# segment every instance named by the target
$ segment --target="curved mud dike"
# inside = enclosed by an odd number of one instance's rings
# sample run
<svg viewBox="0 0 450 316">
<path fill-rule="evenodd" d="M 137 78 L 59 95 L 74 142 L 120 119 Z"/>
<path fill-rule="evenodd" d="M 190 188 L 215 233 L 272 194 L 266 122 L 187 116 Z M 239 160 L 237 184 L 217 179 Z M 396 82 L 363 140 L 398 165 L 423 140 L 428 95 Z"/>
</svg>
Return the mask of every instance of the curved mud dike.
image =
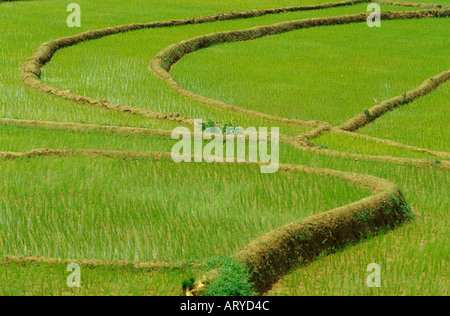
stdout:
<svg viewBox="0 0 450 316">
<path fill-rule="evenodd" d="M 276 117 L 263 113 L 235 106 L 196 94 L 181 87 L 170 74 L 171 68 L 185 55 L 201 49 L 225 43 L 241 41 L 247 41 L 259 38 L 283 33 L 299 29 L 321 26 L 365 22 L 369 14 L 357 14 L 338 17 L 320 18 L 278 23 L 273 25 L 256 27 L 247 30 L 213 33 L 177 43 L 168 47 L 159 53 L 150 63 L 151 70 L 168 84 L 173 90 L 186 97 L 208 105 L 250 115 L 287 123 L 295 123 L 316 128 L 311 131 L 298 136 L 295 146 L 304 150 L 313 150 L 335 156 L 344 156 L 359 159 L 367 159 L 377 161 L 388 161 L 400 163 L 411 163 L 417 165 L 437 165 L 425 159 L 416 159 L 398 158 L 386 156 L 373 156 L 342 152 L 321 148 L 308 141 L 319 136 L 324 132 L 337 129 L 328 123 L 319 121 L 305 121 Z M 374 116 L 369 119 L 368 115 L 361 113 L 338 128 L 347 131 L 354 131 L 367 124 L 388 111 L 404 104 L 412 102 L 416 99 L 430 93 L 450 79 L 450 71 L 445 71 L 425 81 L 417 88 L 406 93 L 401 96 L 385 101 L 369 110 L 369 114 Z M 389 20 L 423 18 L 442 18 L 450 16 L 450 10 L 440 10 L 441 6 L 437 5 L 417 3 L 404 3 L 384 1 L 372 1 L 377 3 L 391 5 L 401 5 L 410 7 L 435 8 L 435 10 L 409 11 L 403 12 L 382 12 L 382 20 Z M 398 147 L 428 153 L 439 158 L 449 158 L 447 153 L 433 151 L 413 146 L 406 145 L 386 140 L 384 143 Z M 448 163 L 444 162 L 444 166 L 448 169 Z"/>
<path fill-rule="evenodd" d="M 3 264 L 7 265 L 13 263 L 21 265 L 38 264 L 58 265 L 61 264 L 67 265 L 68 264 L 75 263 L 83 267 L 92 269 L 99 268 L 127 269 L 151 271 L 160 270 L 170 270 L 185 269 L 186 265 L 185 263 L 180 264 L 174 263 L 174 264 L 162 261 L 144 262 L 134 262 L 115 260 L 80 259 L 82 260 L 72 259 L 62 259 L 31 256 L 6 256 L 1 258 L 0 259 L 0 265 Z M 194 267 L 199 266 L 196 262 L 189 265 Z"/>
<path fill-rule="evenodd" d="M 283 276 L 288 273 L 294 268 L 307 264 L 323 253 L 337 251 L 348 245 L 356 243 L 367 237 L 392 229 L 413 218 L 414 216 L 398 187 L 389 181 L 372 176 L 334 170 L 308 167 L 297 165 L 280 165 L 280 171 L 289 172 L 299 171 L 318 174 L 324 176 L 334 176 L 345 180 L 350 183 L 370 190 L 373 195 L 359 201 L 285 225 L 256 239 L 232 257 L 242 263 L 249 269 L 251 276 L 250 281 L 255 284 L 255 289 L 258 294 L 264 294 Z M 201 295 L 205 285 L 198 281 L 195 288 L 188 291 L 186 295 Z M 213 278 L 217 273 L 208 273 Z M 208 278 L 205 283 L 212 282 Z"/>
<path fill-rule="evenodd" d="M 368 236 L 376 234 L 387 229 L 393 229 L 404 221 L 412 218 L 412 214 L 399 189 L 393 184 L 386 180 L 364 175 L 354 175 L 349 177 L 347 173 L 338 174 L 337 170 L 329 173 L 345 178 L 350 182 L 371 189 L 374 195 L 358 202 L 307 218 L 299 222 L 289 224 L 279 228 L 255 240 L 233 257 L 249 267 L 256 290 L 260 293 L 265 293 L 283 276 L 295 268 L 312 261 L 322 253 L 336 251 L 347 245 L 353 244 Z"/>
<path fill-rule="evenodd" d="M 424 81 L 420 86 L 401 95 L 387 100 L 369 109 L 364 113 L 360 113 L 346 122 L 342 124 L 339 128 L 345 131 L 355 131 L 370 123 L 384 114 L 398 107 L 412 102 L 417 99 L 430 93 L 435 90 L 441 85 L 450 80 L 450 70 L 447 70 L 439 74 Z M 448 10 L 442 12 L 448 12 Z"/>
<path fill-rule="evenodd" d="M 95 131 L 105 133 L 113 133 L 125 135 L 143 135 L 160 137 L 166 139 L 171 138 L 171 131 L 132 127 L 120 126 L 109 126 L 80 123 L 43 121 L 23 120 L 7 118 L 0 118 L 0 124 L 7 126 L 12 125 L 28 128 L 50 129 L 72 131 Z M 422 167 L 434 167 L 450 169 L 450 161 L 440 161 L 437 163 L 429 159 L 406 158 L 387 156 L 378 156 L 336 151 L 337 150 L 326 149 L 316 145 L 300 136 L 296 137 L 292 137 L 280 136 L 280 142 L 294 147 L 302 151 L 353 159 L 358 160 L 385 162 L 400 164 L 412 165 Z M 426 152 L 431 154 L 436 153 L 436 157 L 441 157 L 445 159 L 450 156 L 450 154 L 430 151 L 426 149 L 419 149 L 418 151 Z M 348 133 L 353 136 L 358 136 L 365 137 L 367 136 L 343 131 L 333 127 L 330 131 Z M 402 147 L 407 148 L 408 146 L 400 144 L 396 147 Z M 382 139 L 376 139 L 377 141 L 390 142 Z"/>
<path fill-rule="evenodd" d="M 309 146 L 319 148 L 310 141 L 320 136 L 326 132 L 339 133 L 343 133 L 354 137 L 368 139 L 391 146 L 410 150 L 421 153 L 426 153 L 441 159 L 450 159 L 450 154 L 446 152 L 441 152 L 404 144 L 389 140 L 356 133 L 355 132 L 361 128 L 369 124 L 386 113 L 399 107 L 410 103 L 424 96 L 429 94 L 450 80 L 450 70 L 447 70 L 422 82 L 417 88 L 404 93 L 400 96 L 395 97 L 384 101 L 363 112 L 359 113 L 338 127 L 324 125 L 298 136 L 297 139 L 304 139 L 311 145 Z M 444 162 L 444 164 L 448 166 L 448 162 Z"/>
<path fill-rule="evenodd" d="M 439 159 L 450 159 L 450 153 L 430 150 L 425 148 L 403 144 L 386 139 L 379 138 L 344 130 L 338 127 L 334 127 L 330 125 L 325 125 L 298 136 L 289 138 L 286 142 L 298 148 L 302 147 L 307 150 L 320 152 L 336 156 L 349 157 L 357 159 L 402 163 L 409 163 L 420 166 L 431 165 L 438 165 L 435 163 L 431 163 L 430 160 L 414 158 L 404 158 L 389 156 L 382 156 L 366 155 L 348 152 L 343 152 L 321 147 L 313 143 L 312 140 L 327 132 L 334 133 L 341 133 L 353 137 L 370 140 L 390 146 L 410 150 L 415 152 L 428 154 L 437 158 L 440 165 L 441 161 Z M 447 168 L 450 166 L 448 161 L 443 161 L 443 167 Z"/>
<path fill-rule="evenodd" d="M 175 80 L 170 73 L 171 68 L 182 58 L 186 55 L 202 49 L 225 43 L 244 41 L 248 41 L 264 37 L 312 27 L 325 26 L 366 22 L 370 13 L 362 13 L 360 14 L 321 18 L 314 18 L 302 20 L 283 22 L 266 26 L 262 26 L 236 31 L 219 32 L 197 37 L 171 45 L 156 55 L 150 63 L 150 68 L 154 73 L 168 84 L 173 90 L 186 97 L 211 106 L 281 122 L 299 124 L 311 127 L 322 127 L 330 124 L 318 121 L 305 121 L 278 117 L 252 110 L 242 108 L 196 94 L 188 90 L 182 88 Z M 382 20 L 392 20 L 426 18 L 442 18 L 450 16 L 450 10 L 422 10 L 420 11 L 382 12 L 381 15 Z"/>
<path fill-rule="evenodd" d="M 77 102 L 86 102 L 94 106 L 103 107 L 117 111 L 150 117 L 157 119 L 174 120 L 184 124 L 193 124 L 193 120 L 188 117 L 182 117 L 178 114 L 172 113 L 166 114 L 110 103 L 104 100 L 96 100 L 89 97 L 77 95 L 68 90 L 61 90 L 42 83 L 39 79 L 42 67 L 50 60 L 55 52 L 62 48 L 71 46 L 83 41 L 99 38 L 117 33 L 146 28 L 162 27 L 210 22 L 224 20 L 246 18 L 292 11 L 315 10 L 332 7 L 346 6 L 370 1 L 353 1 L 351 2 L 331 3 L 319 5 L 248 11 L 238 13 L 233 12 L 211 16 L 189 19 L 126 25 L 94 31 L 90 31 L 61 39 L 49 41 L 43 44 L 23 66 L 22 80 L 25 84 L 38 90 Z M 167 82 L 185 96 L 194 98 L 201 102 L 239 112 L 272 120 L 308 126 L 317 129 L 297 137 L 309 139 L 315 138 L 323 132 L 334 128 L 329 123 L 318 121 L 306 121 L 276 117 L 255 111 L 247 110 L 218 101 L 199 96 L 178 86 L 169 73 L 170 68 L 163 76 L 168 75 Z M 298 148 L 303 145 L 303 150 L 309 150 L 318 151 L 336 156 L 341 156 L 345 153 L 324 149 L 310 142 L 297 140 L 294 145 Z M 349 153 L 345 156 L 357 159 L 366 159 L 380 161 L 390 161 L 402 163 L 408 163 L 411 159 L 398 159 L 387 157 L 364 155 Z M 384 4 L 390 4 L 419 7 L 434 7 L 439 8 L 440 6 L 416 3 L 390 3 L 386 1 L 372 1 Z M 414 165 L 433 165 L 428 161 L 412 159 Z M 422 148 L 414 148 L 415 150 L 424 152 Z M 307 19 L 311 20 L 322 20 L 320 19 Z M 164 134 L 160 130 L 158 134 Z"/>
<path fill-rule="evenodd" d="M 443 7 L 440 5 L 433 4 L 429 3 L 409 2 L 390 1 L 378 0 L 373 0 L 369 2 L 387 5 L 396 6 L 400 6 L 411 7 L 429 9 L 439 9 Z"/>
<path fill-rule="evenodd" d="M 407 145 L 389 140 L 387 139 L 383 139 L 362 134 L 354 133 L 345 131 L 338 128 L 334 128 L 329 131 L 332 133 L 340 133 L 348 135 L 353 137 L 365 139 L 374 141 L 385 144 L 391 146 L 410 150 L 421 153 L 425 153 L 434 156 L 438 158 L 446 159 L 450 159 L 450 153 L 430 150 L 425 148 L 422 148 L 414 146 Z"/>
<path fill-rule="evenodd" d="M 260 293 L 267 291 L 282 276 L 295 267 L 310 261 L 326 250 L 332 251 L 388 228 L 392 228 L 413 217 L 408 205 L 396 185 L 386 180 L 372 176 L 328 169 L 316 168 L 298 165 L 280 164 L 280 172 L 303 172 L 340 178 L 371 191 L 373 195 L 357 202 L 306 218 L 299 222 L 289 224 L 281 227 L 258 238 L 236 254 L 233 257 L 249 267 L 256 290 Z M 170 159 L 170 152 L 134 152 L 103 150 L 68 150 L 38 149 L 33 151 L 23 152 L 0 152 L 0 157 L 4 159 L 15 159 L 27 157 L 50 156 L 65 157 L 79 155 L 85 156 L 128 157 L 155 159 Z M 141 268 L 150 268 L 173 267 L 167 263 L 143 263 Z M 40 258 L 40 262 L 61 262 L 61 260 Z M 251 165 L 261 165 L 261 163 L 245 163 Z M 98 264 L 103 261 L 94 261 Z"/>
<path fill-rule="evenodd" d="M 106 133 L 112 133 L 126 135 L 139 135 L 158 136 L 170 139 L 172 132 L 168 130 L 153 129 L 134 127 L 101 125 L 81 123 L 63 122 L 47 121 L 27 120 L 8 118 L 0 118 L 0 124 L 5 125 L 3 126 L 13 125 L 25 128 L 37 128 L 51 130 L 76 131 L 85 132 L 94 131 Z"/>
<path fill-rule="evenodd" d="M 450 161 L 444 160 L 437 160 L 414 158 L 404 158 L 392 156 L 365 155 L 356 153 L 339 151 L 325 148 L 319 146 L 307 140 L 295 138 L 294 136 L 293 138 L 286 138 L 279 140 L 290 145 L 300 150 L 307 152 L 312 152 L 325 155 L 337 157 L 353 159 L 356 161 L 362 160 L 367 161 L 372 161 L 392 163 L 407 165 L 411 165 L 421 167 L 434 167 L 448 169 L 450 168 Z"/>
<path fill-rule="evenodd" d="M 219 21 L 250 18 L 287 12 L 317 10 L 326 8 L 346 6 L 366 2 L 366 0 L 359 0 L 355 1 L 331 3 L 307 6 L 277 8 L 277 9 L 256 10 L 240 12 L 231 12 L 224 14 L 194 18 L 188 18 L 181 20 L 170 20 L 166 21 L 123 25 L 99 30 L 89 31 L 71 36 L 48 41 L 42 44 L 26 62 L 22 68 L 22 72 L 21 79 L 24 84 L 39 91 L 73 101 L 87 103 L 93 106 L 105 108 L 111 110 L 143 116 L 152 118 L 182 122 L 188 124 L 193 124 L 193 120 L 188 117 L 182 117 L 178 114 L 174 113 L 159 113 L 144 109 L 137 108 L 111 103 L 105 100 L 99 100 L 86 96 L 76 94 L 68 90 L 64 90 L 53 87 L 40 81 L 41 73 L 43 66 L 50 61 L 55 53 L 60 49 L 72 46 L 82 42 L 97 39 L 111 35 L 142 29 L 158 28 L 185 25 L 206 23 Z M 317 127 L 316 123 L 313 127 Z"/>
</svg>

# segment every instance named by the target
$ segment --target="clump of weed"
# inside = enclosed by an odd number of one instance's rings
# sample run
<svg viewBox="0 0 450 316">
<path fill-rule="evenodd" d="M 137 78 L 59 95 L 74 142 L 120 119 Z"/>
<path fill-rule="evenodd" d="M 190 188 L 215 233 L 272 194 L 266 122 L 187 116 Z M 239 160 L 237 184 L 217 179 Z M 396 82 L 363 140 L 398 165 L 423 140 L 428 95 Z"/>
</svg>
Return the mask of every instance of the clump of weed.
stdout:
<svg viewBox="0 0 450 316">
<path fill-rule="evenodd" d="M 389 102 L 387 105 L 387 106 L 389 110 L 393 110 L 395 106 L 394 105 L 392 102 Z"/>
<path fill-rule="evenodd" d="M 211 120 L 209 120 L 205 122 L 202 122 L 202 130 L 203 132 L 208 129 L 212 130 L 210 131 L 215 131 L 216 127 L 218 130 L 218 126 L 216 122 Z"/>
<path fill-rule="evenodd" d="M 209 128 L 212 133 L 221 131 L 223 135 L 224 134 L 240 134 L 241 130 L 243 129 L 236 124 L 232 122 L 222 122 L 224 123 L 217 122 L 210 120 L 209 120 L 205 122 L 202 122 L 202 130 L 203 132 Z"/>
<path fill-rule="evenodd" d="M 371 122 L 375 120 L 375 119 L 370 113 L 368 109 L 365 109 L 363 112 L 369 119 Z"/>
<path fill-rule="evenodd" d="M 192 290 L 194 288 L 195 284 L 195 278 L 191 275 L 189 275 L 183 280 L 182 285 L 183 293 L 186 293 L 187 290 Z"/>
<path fill-rule="evenodd" d="M 353 218 L 363 223 L 365 223 L 369 221 L 375 217 L 371 214 L 370 210 L 366 210 L 362 212 L 357 212 L 352 215 Z"/>
<path fill-rule="evenodd" d="M 218 272 L 211 281 L 203 295 L 210 296 L 256 296 L 253 290 L 254 284 L 250 280 L 251 276 L 244 264 L 231 258 L 223 256 L 210 259 L 207 263 L 207 267 L 210 269 L 214 269 Z"/>
<path fill-rule="evenodd" d="M 240 133 L 242 130 L 243 129 L 236 124 L 232 122 L 224 122 L 222 126 L 222 130 L 223 134 L 240 134 Z"/>
<path fill-rule="evenodd" d="M 414 219 L 414 214 L 411 209 L 411 207 L 407 204 L 402 202 L 401 199 L 396 196 L 391 196 L 390 207 L 391 207 L 391 211 L 394 210 L 400 209 L 400 212 L 404 214 L 407 218 L 412 219 Z"/>
<path fill-rule="evenodd" d="M 320 147 L 325 149 L 329 149 L 329 146 L 325 145 L 321 143 L 316 143 L 314 144 Z"/>
</svg>

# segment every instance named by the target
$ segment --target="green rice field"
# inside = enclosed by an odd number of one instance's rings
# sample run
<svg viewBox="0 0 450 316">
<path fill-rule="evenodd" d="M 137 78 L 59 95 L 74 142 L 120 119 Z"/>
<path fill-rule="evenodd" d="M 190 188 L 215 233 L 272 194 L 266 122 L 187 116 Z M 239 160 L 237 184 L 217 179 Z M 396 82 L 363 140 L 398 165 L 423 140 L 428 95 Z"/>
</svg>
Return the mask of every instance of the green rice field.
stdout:
<svg viewBox="0 0 450 316">
<path fill-rule="evenodd" d="M 373 119 L 373 107 L 419 87 L 424 80 L 450 70 L 450 0 L 398 1 L 422 7 L 380 3 L 381 9 L 396 18 L 381 21 L 381 27 L 369 28 L 365 22 L 299 28 L 284 33 L 290 21 L 338 17 L 367 13 L 369 1 L 312 10 L 299 9 L 255 16 L 224 18 L 242 11 L 326 4 L 326 0 L 259 0 L 200 1 L 188 0 L 133 0 L 122 3 L 111 0 L 77 0 L 81 10 L 81 27 L 67 27 L 67 0 L 0 1 L 0 230 L 0 296 L 174 296 L 195 294 L 214 295 L 322 296 L 447 296 L 450 288 L 449 208 L 450 120 L 450 74 L 420 96 Z M 259 140 L 257 161 L 251 161 L 250 135 L 245 142 L 245 163 L 174 162 L 169 155 L 180 140 L 171 138 L 171 132 L 180 127 L 193 131 L 192 119 L 203 119 L 203 132 L 210 126 L 224 132 L 228 126 L 244 129 L 267 127 L 273 137 L 267 142 Z M 94 30 L 134 23 L 180 20 L 197 17 L 196 23 L 139 29 L 84 41 L 58 50 L 44 63 L 34 62 L 39 72 L 21 67 L 40 53 L 44 42 Z M 184 41 L 214 33 L 221 39 L 221 32 L 244 30 L 278 24 L 274 28 L 283 32 L 249 40 L 231 41 L 183 54 Z M 275 266 L 293 253 L 299 258 L 273 280 L 255 280 L 255 266 L 239 259 L 256 248 L 252 263 L 267 260 L 269 266 Z M 390 224 L 382 195 L 393 188 L 399 192 L 404 209 L 412 210 L 415 219 Z M 175 47 L 175 63 L 164 76 L 150 68 L 151 61 L 166 47 Z M 104 102 L 82 102 L 52 94 L 48 88 L 38 89 L 22 78 L 31 73 L 39 83 Z M 373 262 L 381 265 L 381 287 L 367 287 L 367 266 Z M 273 159 L 279 151 L 279 165 L 275 173 L 262 173 L 264 144 Z M 352 241 L 327 247 L 328 238 L 337 244 L 346 236 L 347 219 L 334 220 L 333 214 L 351 212 Z M 67 265 L 72 262 L 81 265 L 81 287 L 69 287 Z M 324 229 L 329 236 L 316 244 L 293 229 L 291 224 L 306 226 L 314 237 Z M 339 127 L 362 112 L 371 121 L 347 133 Z M 164 114 L 157 118 L 121 111 L 121 105 Z M 270 254 L 261 252 L 266 243 L 273 253 L 291 250 L 297 242 L 302 246 L 270 263 Z M 425 10 L 432 10 L 419 18 L 397 18 Z M 221 14 L 212 21 L 200 23 L 205 16 Z M 276 142 L 271 128 L 279 128 L 280 142 Z M 210 146 L 205 139 L 199 143 L 201 151 Z M 358 213 L 357 205 L 366 205 L 365 214 Z M 315 258 L 306 260 L 310 247 Z M 188 94 L 174 88 L 174 81 Z M 264 282 L 264 292 L 259 289 L 258 281 Z M 114 106 L 102 107 L 106 100 Z M 195 143 L 188 146 L 194 154 Z"/>
</svg>

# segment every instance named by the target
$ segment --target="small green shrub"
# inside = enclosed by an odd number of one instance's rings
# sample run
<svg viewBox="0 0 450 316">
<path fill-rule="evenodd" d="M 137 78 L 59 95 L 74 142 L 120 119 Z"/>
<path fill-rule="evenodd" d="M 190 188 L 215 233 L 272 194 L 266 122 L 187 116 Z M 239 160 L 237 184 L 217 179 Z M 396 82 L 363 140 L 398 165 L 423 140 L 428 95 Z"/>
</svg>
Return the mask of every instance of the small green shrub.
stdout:
<svg viewBox="0 0 450 316">
<path fill-rule="evenodd" d="M 218 274 L 214 276 L 214 277 L 204 293 L 207 296 L 254 296 L 255 294 L 253 291 L 254 284 L 250 282 L 251 275 L 245 265 L 231 258 L 222 256 L 210 259 L 207 264 L 207 268 L 217 270 Z"/>
</svg>

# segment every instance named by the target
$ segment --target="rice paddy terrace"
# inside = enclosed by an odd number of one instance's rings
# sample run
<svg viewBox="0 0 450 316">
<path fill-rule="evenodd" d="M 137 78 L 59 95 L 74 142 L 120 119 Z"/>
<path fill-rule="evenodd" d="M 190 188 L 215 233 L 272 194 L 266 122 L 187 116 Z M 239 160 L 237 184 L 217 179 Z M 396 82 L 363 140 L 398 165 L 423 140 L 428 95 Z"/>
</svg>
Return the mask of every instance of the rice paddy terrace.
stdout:
<svg viewBox="0 0 450 316">
<path fill-rule="evenodd" d="M 247 294 L 296 295 L 440 295 L 448 294 L 448 218 L 449 119 L 450 39 L 448 35 L 450 10 L 449 1 L 341 1 L 330 3 L 321 0 L 233 1 L 218 4 L 211 1 L 128 1 L 125 8 L 114 1 L 78 1 L 82 10 L 82 28 L 68 28 L 64 1 L 0 1 L 0 130 L 0 295 L 199 295 Z M 258 162 L 173 163 L 171 131 L 180 126 L 193 130 L 194 119 L 201 119 L 220 128 L 228 124 L 243 127 L 279 127 L 279 172 L 262 174 Z M 383 267 L 383 286 L 371 289 L 365 285 L 366 268 L 372 262 Z M 69 289 L 66 284 L 68 263 L 77 263 L 82 269 L 82 287 Z M 368 28 L 368 3 L 381 5 L 381 28 Z M 231 269 L 239 281 L 223 277 Z"/>
</svg>

